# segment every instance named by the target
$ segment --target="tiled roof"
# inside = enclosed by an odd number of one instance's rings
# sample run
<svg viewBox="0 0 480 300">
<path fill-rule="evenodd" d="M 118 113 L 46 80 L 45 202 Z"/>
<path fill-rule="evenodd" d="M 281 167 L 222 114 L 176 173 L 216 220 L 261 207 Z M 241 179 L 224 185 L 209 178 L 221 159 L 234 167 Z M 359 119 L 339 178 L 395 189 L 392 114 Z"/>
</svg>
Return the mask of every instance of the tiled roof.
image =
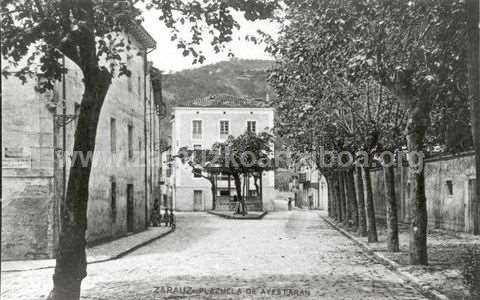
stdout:
<svg viewBox="0 0 480 300">
<path fill-rule="evenodd" d="M 245 97 L 241 97 L 225 94 L 218 94 L 205 97 L 199 98 L 194 99 L 180 106 L 187 107 L 269 107 L 266 104 L 264 99 L 254 99 Z"/>
</svg>

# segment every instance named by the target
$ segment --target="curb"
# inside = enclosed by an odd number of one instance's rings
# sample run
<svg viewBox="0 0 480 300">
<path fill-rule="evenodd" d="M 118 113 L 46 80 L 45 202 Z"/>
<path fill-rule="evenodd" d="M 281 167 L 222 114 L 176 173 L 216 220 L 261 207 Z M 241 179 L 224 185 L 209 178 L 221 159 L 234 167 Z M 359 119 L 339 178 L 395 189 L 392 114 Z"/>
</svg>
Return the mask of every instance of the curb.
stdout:
<svg viewBox="0 0 480 300">
<path fill-rule="evenodd" d="M 89 262 L 87 257 L 87 264 L 94 264 L 99 263 L 106 262 L 118 259 L 132 252 L 165 236 L 173 232 L 175 229 L 174 227 L 169 230 L 159 235 L 142 242 L 131 247 L 119 253 L 109 257 L 99 259 L 95 259 Z M 2 270 L 1 273 L 8 273 L 21 272 L 38 270 L 51 269 L 55 268 L 55 265 L 51 266 L 38 267 L 25 269 L 9 270 Z"/>
<path fill-rule="evenodd" d="M 261 214 L 257 216 L 248 216 L 248 213 L 247 216 L 237 217 L 224 214 L 217 212 L 211 211 L 207 211 L 207 213 L 217 216 L 227 219 L 244 220 L 256 220 L 263 219 L 263 217 L 269 212 L 265 211 Z"/>
<path fill-rule="evenodd" d="M 334 223 L 326 217 L 320 216 L 325 222 L 351 240 L 361 247 L 362 249 L 381 263 L 397 273 L 401 278 L 409 283 L 426 296 L 431 299 L 438 300 L 450 300 L 448 297 L 433 288 L 425 287 L 418 278 L 409 273 L 402 270 L 400 265 L 394 261 L 388 258 L 381 253 L 373 250 L 365 243 Z"/>
</svg>

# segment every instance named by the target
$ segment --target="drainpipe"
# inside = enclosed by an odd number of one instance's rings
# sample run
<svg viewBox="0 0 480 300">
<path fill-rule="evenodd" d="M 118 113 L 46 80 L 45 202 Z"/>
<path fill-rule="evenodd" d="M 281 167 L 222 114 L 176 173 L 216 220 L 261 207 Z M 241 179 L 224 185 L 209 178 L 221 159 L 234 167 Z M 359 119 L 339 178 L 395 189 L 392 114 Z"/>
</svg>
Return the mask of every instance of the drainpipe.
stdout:
<svg viewBox="0 0 480 300">
<path fill-rule="evenodd" d="M 143 56 L 144 62 L 144 88 L 143 86 L 144 96 L 144 182 L 145 204 L 145 228 L 148 228 L 149 221 L 148 218 L 148 202 L 149 198 L 148 193 L 148 171 L 147 144 L 147 92 L 146 94 L 147 86 L 147 78 L 148 66 L 147 55 L 151 52 L 157 48 L 153 47 L 148 52 L 146 47 L 144 50 Z"/>
<path fill-rule="evenodd" d="M 62 205 L 58 206 L 61 210 L 66 200 L 66 125 L 68 124 L 64 124 L 63 128 L 62 137 L 62 142 L 63 150 L 62 148 L 63 158 L 63 168 L 62 173 L 63 171 L 62 186 L 63 191 L 62 198 Z M 66 77 L 64 72 L 62 75 L 62 93 L 63 109 L 62 113 L 65 119 L 66 113 L 67 115 L 66 102 Z M 65 70 L 65 57 L 66 56 L 62 55 L 62 66 Z M 61 227 L 62 219 L 60 216 L 59 221 L 59 230 L 61 230 Z"/>
</svg>

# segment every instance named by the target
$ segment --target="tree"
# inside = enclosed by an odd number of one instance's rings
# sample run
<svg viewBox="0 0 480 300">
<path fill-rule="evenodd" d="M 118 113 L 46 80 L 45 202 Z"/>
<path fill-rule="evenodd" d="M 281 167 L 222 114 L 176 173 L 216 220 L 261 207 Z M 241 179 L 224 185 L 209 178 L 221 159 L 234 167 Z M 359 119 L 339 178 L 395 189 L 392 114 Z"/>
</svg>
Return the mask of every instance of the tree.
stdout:
<svg viewBox="0 0 480 300">
<path fill-rule="evenodd" d="M 171 30 L 172 40 L 178 40 L 178 47 L 185 56 L 192 55 L 194 63 L 206 60 L 202 53 L 196 50 L 203 38 L 203 32 L 209 32 L 212 37 L 211 43 L 216 51 L 220 51 L 226 42 L 231 41 L 233 30 L 239 27 L 232 14 L 232 10 L 243 12 L 247 20 L 264 19 L 270 17 L 277 4 L 275 0 L 267 1 L 249 0 L 245 1 L 229 0 L 215 0 L 204 3 L 197 1 L 138 1 L 106 1 L 94 0 L 72 1 L 68 0 L 50 1 L 45 0 L 25 1 L 4 0 L 0 3 L 2 32 L 1 41 L 3 58 L 15 66 L 25 64 L 15 72 L 2 68 L 3 76 L 13 75 L 25 81 L 27 76 L 35 74 L 34 68 L 38 66 L 46 79 L 40 87 L 40 92 L 52 88 L 54 80 L 59 80 L 66 71 L 62 66 L 60 59 L 65 56 L 78 66 L 82 72 L 84 89 L 75 137 L 73 151 L 85 153 L 95 151 L 95 140 L 99 116 L 113 76 L 130 74 L 121 54 L 130 50 L 130 44 L 121 37 L 141 21 L 141 10 L 134 6 L 141 2 L 149 9 L 156 9 L 159 13 L 159 19 Z M 61 217 L 62 225 L 57 249 L 55 274 L 53 278 L 54 286 L 49 299 L 79 299 L 81 282 L 86 275 L 85 234 L 87 219 L 88 186 L 92 161 L 84 168 L 78 160 L 71 167 L 68 180 L 68 187 Z M 178 39 L 178 27 L 185 23 L 190 24 L 192 36 L 189 40 Z"/>
<path fill-rule="evenodd" d="M 221 151 L 222 155 L 224 173 L 232 176 L 234 180 L 238 200 L 241 204 L 241 212 L 244 216 L 247 213 L 246 208 L 246 200 L 245 198 L 248 194 L 248 177 L 253 174 L 261 179 L 264 171 L 274 170 L 275 166 L 272 158 L 273 152 L 273 135 L 267 132 L 262 132 L 258 134 L 251 132 L 246 132 L 237 137 L 230 136 L 226 141 Z M 242 192 L 241 179 L 242 174 L 244 178 L 245 193 Z"/>
<path fill-rule="evenodd" d="M 390 93 L 399 103 L 390 107 L 395 108 L 399 105 L 405 112 L 406 121 L 404 138 L 407 144 L 414 206 L 411 223 L 410 261 L 414 264 L 427 264 L 427 253 L 426 232 L 428 222 L 426 204 L 424 167 L 422 153 L 426 155 L 436 147 L 451 149 L 449 135 L 441 132 L 451 128 L 468 128 L 468 124 L 456 121 L 464 119 L 468 111 L 466 84 L 465 32 L 466 28 L 465 6 L 463 1 L 443 1 L 423 0 L 394 2 L 385 0 L 363 1 L 302 1 L 290 0 L 287 15 L 288 23 L 284 27 L 279 41 L 268 48 L 282 60 L 279 66 L 284 72 L 275 69 L 272 75 L 278 86 L 280 99 L 290 97 L 298 108 L 295 112 L 311 103 L 307 102 L 304 106 L 301 100 L 314 99 L 322 105 L 339 77 L 357 85 L 363 81 L 372 81 Z M 366 186 L 367 220 L 374 222 L 373 206 L 368 195 L 372 187 Z M 389 211 L 393 213 L 394 195 L 390 178 L 385 186 L 390 204 Z M 368 142 L 368 152 L 380 146 L 394 150 L 391 145 L 378 139 L 375 143 Z M 379 130 L 375 129 L 371 132 L 364 132 L 359 136 L 368 141 L 369 136 L 378 138 Z M 454 139 L 455 149 L 465 149 L 471 136 L 467 136 L 464 143 Z M 285 102 L 279 102 L 279 109 L 289 107 Z M 370 182 L 367 172 L 363 177 L 366 182 Z M 391 177 L 391 172 L 385 169 L 387 178 Z M 395 235 L 393 226 L 390 234 Z M 391 225 L 395 224 L 393 215 Z M 297 116 L 302 117 L 301 110 Z"/>
</svg>

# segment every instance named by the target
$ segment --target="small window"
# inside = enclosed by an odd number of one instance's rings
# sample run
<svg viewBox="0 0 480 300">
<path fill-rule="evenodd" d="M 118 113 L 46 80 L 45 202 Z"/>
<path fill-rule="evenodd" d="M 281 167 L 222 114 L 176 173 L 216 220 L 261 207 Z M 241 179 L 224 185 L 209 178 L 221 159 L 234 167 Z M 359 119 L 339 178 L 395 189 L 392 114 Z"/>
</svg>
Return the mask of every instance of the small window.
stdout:
<svg viewBox="0 0 480 300">
<path fill-rule="evenodd" d="M 133 75 L 131 72 L 130 75 L 127 75 L 127 84 L 128 92 L 132 92 L 132 79 Z M 131 56 L 128 55 L 127 58 L 127 68 L 131 68 L 132 65 L 131 62 L 132 61 Z"/>
<path fill-rule="evenodd" d="M 115 219 L 116 217 L 116 184 L 115 180 L 112 180 L 111 183 L 111 206 L 112 218 Z"/>
<path fill-rule="evenodd" d="M 197 162 L 201 157 L 201 149 L 202 149 L 201 145 L 197 144 L 196 144 L 194 145 L 193 146 L 193 150 L 194 150 L 193 154 L 193 158 L 194 162 Z"/>
<path fill-rule="evenodd" d="M 453 184 L 452 180 L 447 180 L 446 182 L 447 196 L 453 196 Z"/>
<path fill-rule="evenodd" d="M 220 133 L 221 137 L 225 137 L 228 136 L 229 132 L 229 121 L 220 121 Z"/>
<path fill-rule="evenodd" d="M 195 178 L 201 178 L 202 176 L 202 174 L 201 169 L 199 169 L 195 168 L 194 170 L 193 168 L 193 173 Z"/>
<path fill-rule="evenodd" d="M 230 191 L 228 190 L 220 190 L 219 192 L 220 196 L 230 196 Z"/>
<path fill-rule="evenodd" d="M 133 158 L 133 125 L 128 125 L 128 158 L 131 159 Z"/>
<path fill-rule="evenodd" d="M 139 75 L 137 78 L 137 93 L 140 101 L 142 100 L 141 95 L 142 94 L 141 91 L 141 78 Z"/>
<path fill-rule="evenodd" d="M 74 118 L 75 122 L 74 120 L 75 128 L 76 128 L 78 124 L 78 121 L 80 113 L 81 105 L 79 103 L 75 103 L 74 106 Z"/>
<path fill-rule="evenodd" d="M 110 135 L 111 149 L 111 153 L 116 153 L 116 120 L 115 118 L 111 118 L 110 123 Z"/>
<path fill-rule="evenodd" d="M 192 137 L 195 139 L 200 139 L 202 136 L 202 121 L 200 120 L 193 120 L 192 123 Z"/>
<path fill-rule="evenodd" d="M 409 181 L 407 184 L 407 198 L 410 199 L 411 195 L 411 184 Z"/>
<path fill-rule="evenodd" d="M 247 121 L 247 131 L 251 133 L 256 133 L 256 121 Z"/>
</svg>

